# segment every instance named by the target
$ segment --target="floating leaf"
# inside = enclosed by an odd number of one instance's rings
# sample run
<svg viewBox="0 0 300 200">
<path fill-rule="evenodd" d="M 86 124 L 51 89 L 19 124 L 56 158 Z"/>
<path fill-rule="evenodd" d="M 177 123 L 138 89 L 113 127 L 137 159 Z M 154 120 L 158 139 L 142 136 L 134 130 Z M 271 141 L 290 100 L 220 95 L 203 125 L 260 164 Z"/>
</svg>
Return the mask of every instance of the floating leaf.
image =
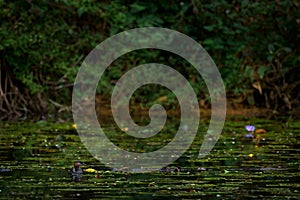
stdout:
<svg viewBox="0 0 300 200">
<path fill-rule="evenodd" d="M 90 168 L 89 168 L 85 170 L 85 172 L 92 173 L 96 173 L 97 171 L 97 170 Z"/>
<path fill-rule="evenodd" d="M 263 134 L 267 132 L 265 129 L 258 129 L 254 132 L 257 134 Z"/>
</svg>

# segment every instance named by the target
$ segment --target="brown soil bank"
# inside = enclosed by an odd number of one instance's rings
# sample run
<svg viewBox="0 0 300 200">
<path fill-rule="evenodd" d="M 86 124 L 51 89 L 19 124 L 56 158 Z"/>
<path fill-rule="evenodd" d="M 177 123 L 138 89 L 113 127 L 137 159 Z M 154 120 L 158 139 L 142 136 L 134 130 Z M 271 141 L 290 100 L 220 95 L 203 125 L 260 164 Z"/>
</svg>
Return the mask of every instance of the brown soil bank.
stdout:
<svg viewBox="0 0 300 200">
<path fill-rule="evenodd" d="M 255 106 L 249 106 L 242 104 L 237 104 L 227 103 L 226 117 L 244 117 L 248 118 L 253 117 L 263 117 L 269 119 L 275 119 L 282 116 L 291 116 L 296 118 L 300 117 L 300 106 L 299 108 L 285 114 L 280 114 L 276 112 L 269 109 Z M 111 121 L 113 118 L 110 105 L 110 101 L 108 101 L 100 97 L 96 97 L 96 111 L 98 115 L 99 121 L 105 122 L 106 121 Z M 132 105 L 130 108 L 131 115 L 136 116 L 148 116 L 149 109 L 143 108 L 136 106 Z M 211 109 L 207 106 L 200 106 L 200 114 L 202 119 L 209 118 L 211 114 Z M 173 116 L 180 116 L 180 109 L 172 109 L 167 111 L 168 115 Z M 228 100 L 227 102 L 233 102 Z"/>
</svg>

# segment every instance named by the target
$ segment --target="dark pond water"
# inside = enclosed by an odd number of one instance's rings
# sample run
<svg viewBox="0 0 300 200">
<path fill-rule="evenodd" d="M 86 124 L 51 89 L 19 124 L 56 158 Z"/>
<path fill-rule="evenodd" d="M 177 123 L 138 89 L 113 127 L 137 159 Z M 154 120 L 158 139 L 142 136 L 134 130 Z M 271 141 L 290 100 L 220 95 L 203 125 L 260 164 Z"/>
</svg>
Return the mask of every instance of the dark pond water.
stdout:
<svg viewBox="0 0 300 200">
<path fill-rule="evenodd" d="M 82 144 L 72 124 L 51 124 L 43 122 L 35 123 L 0 123 L 0 199 L 98 199 L 102 198 L 123 199 L 249 199 L 300 199 L 300 177 L 299 156 L 300 123 L 296 121 L 283 122 L 279 121 L 270 121 L 258 119 L 252 122 L 256 127 L 266 129 L 267 133 L 259 142 L 245 137 L 246 131 L 244 126 L 251 122 L 241 119 L 234 119 L 227 122 L 220 138 L 210 155 L 202 159 L 197 158 L 203 135 L 207 128 L 207 123 L 202 122 L 194 142 L 182 157 L 170 166 L 167 172 L 160 171 L 148 173 L 116 172 L 106 167 L 92 156 Z M 178 122 L 170 122 L 162 132 L 169 133 L 160 135 L 142 145 L 138 145 L 132 140 L 126 141 L 127 137 L 112 125 L 105 126 L 106 134 L 125 149 L 135 149 L 139 146 L 141 150 L 146 151 L 160 147 L 172 139 L 172 132 L 176 133 Z M 81 182 L 72 182 L 68 172 L 75 160 L 80 160 L 87 164 L 84 167 L 98 170 L 99 179 L 95 173 L 85 173 Z M 176 167 L 182 167 L 180 172 L 175 171 Z"/>
</svg>

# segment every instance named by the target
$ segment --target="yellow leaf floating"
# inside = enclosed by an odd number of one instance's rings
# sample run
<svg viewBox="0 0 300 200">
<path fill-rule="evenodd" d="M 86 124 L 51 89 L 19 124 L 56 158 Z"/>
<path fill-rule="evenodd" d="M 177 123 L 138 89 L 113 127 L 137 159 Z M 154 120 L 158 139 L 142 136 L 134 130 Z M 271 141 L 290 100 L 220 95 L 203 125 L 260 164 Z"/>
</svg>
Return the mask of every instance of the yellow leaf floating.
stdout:
<svg viewBox="0 0 300 200">
<path fill-rule="evenodd" d="M 73 124 L 72 127 L 76 129 L 77 128 L 77 124 Z"/>
<path fill-rule="evenodd" d="M 247 155 L 251 158 L 255 155 L 251 153 L 252 154 Z"/>
<path fill-rule="evenodd" d="M 89 168 L 85 170 L 85 172 L 92 173 L 97 173 L 97 170 L 90 168 Z"/>
</svg>

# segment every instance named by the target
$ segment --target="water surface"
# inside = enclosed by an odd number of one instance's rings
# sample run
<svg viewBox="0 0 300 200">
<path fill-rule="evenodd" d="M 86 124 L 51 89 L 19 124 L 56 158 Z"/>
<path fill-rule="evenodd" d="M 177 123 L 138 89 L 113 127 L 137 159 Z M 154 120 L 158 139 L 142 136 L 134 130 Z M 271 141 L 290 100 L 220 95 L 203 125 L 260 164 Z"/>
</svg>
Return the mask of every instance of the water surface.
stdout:
<svg viewBox="0 0 300 200">
<path fill-rule="evenodd" d="M 242 119 L 235 119 L 227 121 L 220 138 L 210 155 L 202 159 L 197 158 L 202 139 L 207 129 L 207 123 L 201 123 L 195 141 L 183 156 L 165 170 L 147 173 L 117 172 L 107 167 L 96 159 L 92 157 L 82 144 L 75 129 L 69 124 L 57 124 L 43 122 L 33 123 L 11 123 L 1 122 L 0 127 L 0 199 L 95 199 L 105 197 L 115 199 L 162 199 L 166 196 L 170 199 L 258 199 L 300 199 L 299 141 L 300 133 L 300 123 L 296 121 L 285 122 L 256 119 L 250 122 Z M 168 123 L 161 133 L 150 139 L 141 141 L 129 137 L 113 125 L 107 124 L 104 128 L 109 138 L 123 148 L 131 151 L 144 152 L 155 150 L 167 144 L 174 136 L 179 123 L 175 120 Z M 87 164 L 84 168 L 92 168 L 98 170 L 99 179 L 95 173 L 85 173 L 82 182 L 72 182 L 68 173 L 74 160 L 80 160 Z M 267 130 L 266 138 L 255 143 L 250 139 L 245 137 L 246 131 L 244 127 L 248 123 L 255 124 L 256 128 L 262 128 Z M 180 167 L 181 171 L 175 170 Z"/>
</svg>

